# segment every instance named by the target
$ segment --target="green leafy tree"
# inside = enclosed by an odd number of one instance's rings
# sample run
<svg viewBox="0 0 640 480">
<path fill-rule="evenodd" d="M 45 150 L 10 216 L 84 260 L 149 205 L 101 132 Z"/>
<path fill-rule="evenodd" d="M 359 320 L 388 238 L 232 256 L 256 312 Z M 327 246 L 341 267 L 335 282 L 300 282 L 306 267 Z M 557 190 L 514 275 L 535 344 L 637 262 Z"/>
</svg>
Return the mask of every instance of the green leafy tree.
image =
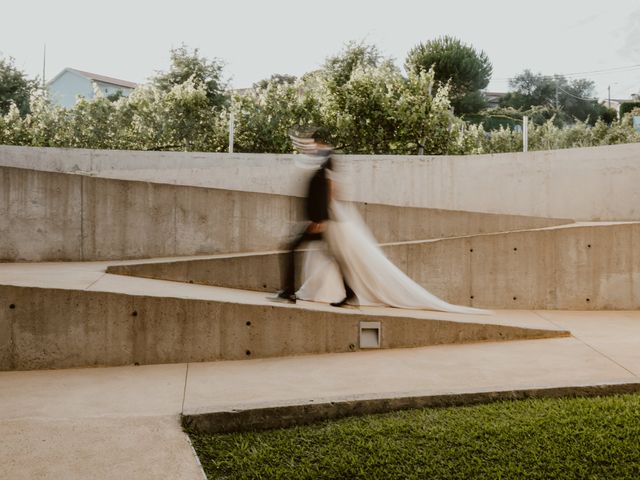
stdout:
<svg viewBox="0 0 640 480">
<path fill-rule="evenodd" d="M 620 115 L 622 116 L 627 113 L 630 112 L 635 109 L 640 107 L 640 102 L 634 101 L 636 102 L 625 102 L 621 103 L 620 108 Z"/>
<path fill-rule="evenodd" d="M 338 148 L 348 153 L 388 153 L 392 147 L 398 122 L 393 110 L 398 98 L 399 90 L 398 86 L 402 79 L 400 73 L 393 65 L 386 63 L 382 66 L 358 66 L 353 70 L 349 79 L 342 85 L 337 86 L 329 76 L 318 92 L 318 100 L 321 106 L 322 125 L 333 132 Z"/>
<path fill-rule="evenodd" d="M 451 103 L 455 110 L 456 114 L 472 113 L 477 112 L 485 106 L 486 102 L 480 91 L 488 85 L 492 72 L 492 64 L 484 51 L 478 51 L 471 46 L 454 37 L 445 36 L 416 45 L 409 53 L 405 62 L 405 69 L 409 72 L 418 73 L 422 70 L 427 71 L 434 66 L 436 83 L 440 86 L 450 82 L 450 93 Z"/>
<path fill-rule="evenodd" d="M 395 142 L 397 153 L 414 154 L 429 154 L 434 155 L 452 153 L 460 153 L 461 148 L 459 136 L 462 126 L 462 122 L 453 116 L 448 95 L 449 85 L 440 86 L 433 96 L 434 72 L 432 68 L 428 71 L 421 71 L 417 73 L 410 72 L 408 78 L 399 83 L 400 90 L 393 114 L 398 120 Z"/>
<path fill-rule="evenodd" d="M 200 56 L 197 48 L 191 51 L 183 44 L 182 46 L 171 50 L 170 54 L 171 60 L 171 65 L 168 72 L 159 72 L 152 80 L 152 84 L 162 91 L 168 92 L 174 87 L 185 83 L 190 80 L 196 88 L 203 87 L 206 92 L 207 100 L 211 106 L 219 108 L 225 106 L 228 101 L 228 96 L 226 91 L 227 83 L 223 76 L 224 64 L 218 59 L 209 60 L 204 57 Z"/>
<path fill-rule="evenodd" d="M 0 114 L 4 115 L 8 113 L 12 102 L 16 105 L 21 115 L 27 114 L 29 110 L 30 97 L 37 88 L 38 84 L 37 79 L 29 79 L 24 72 L 18 69 L 15 65 L 14 59 L 10 57 L 7 59 L 0 59 Z"/>
<path fill-rule="evenodd" d="M 556 124 L 560 126 L 577 120 L 586 121 L 592 125 L 600 118 L 611 121 L 611 114 L 606 107 L 600 104 L 595 97 L 595 83 L 586 79 L 575 79 L 570 81 L 562 75 L 548 76 L 532 73 L 529 69 L 510 80 L 511 92 L 501 99 L 500 105 L 504 107 L 511 107 L 516 109 L 525 110 L 537 107 L 543 107 L 547 109 L 547 114 L 544 118 L 538 119 L 535 123 L 542 124 L 554 116 Z"/>
<path fill-rule="evenodd" d="M 291 128 L 298 125 L 321 124 L 318 102 L 309 89 L 305 89 L 301 81 L 289 82 L 277 77 L 269 80 L 258 82 L 253 88 L 246 92 L 235 94 L 233 98 L 232 110 L 235 118 L 234 150 L 240 152 L 290 153 L 293 149 L 288 133 Z"/>
<path fill-rule="evenodd" d="M 259 88 L 264 89 L 272 85 L 291 85 L 295 83 L 297 79 L 295 76 L 286 74 L 272 74 L 268 79 L 264 79 L 260 81 L 253 84 L 253 88 Z"/>
<path fill-rule="evenodd" d="M 368 45 L 361 42 L 354 42 L 352 41 L 347 43 L 341 52 L 334 56 L 329 57 L 325 62 L 322 69 L 326 80 L 335 87 L 340 87 L 347 83 L 351 78 L 356 69 L 378 67 L 384 60 L 377 47 L 373 45 Z M 388 59 L 383 62 L 388 64 L 391 63 Z"/>
<path fill-rule="evenodd" d="M 338 145 L 345 153 L 380 154 L 459 154 L 522 151 L 522 133 L 515 127 L 525 113 L 540 123 L 530 124 L 529 149 L 534 150 L 640 142 L 640 135 L 633 128 L 631 115 L 640 113 L 640 109 L 625 114 L 620 121 L 609 123 L 601 118 L 592 125 L 580 120 L 561 129 L 556 120 L 557 111 L 551 106 L 505 107 L 499 112 L 514 123 L 489 130 L 482 123 L 468 124 L 452 114 L 449 93 L 452 83 L 436 81 L 434 69 L 411 71 L 405 78 L 390 60 L 380 57 L 374 47 L 352 44 L 340 54 L 329 59 L 324 68 L 307 74 L 298 80 L 286 76 L 276 75 L 242 92 L 236 92 L 229 106 L 213 104 L 207 84 L 190 74 L 185 80 L 159 86 L 154 82 L 138 87 L 129 97 L 111 98 L 100 95 L 93 99 L 82 99 L 71 109 L 53 105 L 37 91 L 32 95 L 28 114 L 22 115 L 16 103 L 10 102 L 7 112 L 0 116 L 0 144 L 66 147 L 155 150 L 225 151 L 227 147 L 229 115 L 233 112 L 236 119 L 236 151 L 290 153 L 293 148 L 288 137 L 289 128 L 296 125 L 325 126 L 334 133 Z M 536 92 L 535 82 L 529 82 L 531 89 L 521 89 L 531 95 Z M 587 88 L 583 82 L 575 88 Z"/>
</svg>

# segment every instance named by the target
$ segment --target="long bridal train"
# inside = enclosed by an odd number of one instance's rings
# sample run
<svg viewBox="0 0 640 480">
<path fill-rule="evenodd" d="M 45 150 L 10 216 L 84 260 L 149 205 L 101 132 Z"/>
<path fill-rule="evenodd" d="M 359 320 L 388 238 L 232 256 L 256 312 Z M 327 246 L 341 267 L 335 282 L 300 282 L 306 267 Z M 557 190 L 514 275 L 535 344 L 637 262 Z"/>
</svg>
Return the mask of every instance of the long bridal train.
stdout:
<svg viewBox="0 0 640 480">
<path fill-rule="evenodd" d="M 299 299 L 328 303 L 341 301 L 346 295 L 340 271 L 340 266 L 347 282 L 354 292 L 360 305 L 390 306 L 399 308 L 436 310 L 446 312 L 470 314 L 491 314 L 491 311 L 450 304 L 430 293 L 406 275 L 385 256 L 355 208 L 350 204 L 333 200 L 330 206 L 330 219 L 327 223 L 325 237 L 329 252 L 321 241 L 306 253 L 302 272 L 303 284 L 296 294 Z"/>
</svg>

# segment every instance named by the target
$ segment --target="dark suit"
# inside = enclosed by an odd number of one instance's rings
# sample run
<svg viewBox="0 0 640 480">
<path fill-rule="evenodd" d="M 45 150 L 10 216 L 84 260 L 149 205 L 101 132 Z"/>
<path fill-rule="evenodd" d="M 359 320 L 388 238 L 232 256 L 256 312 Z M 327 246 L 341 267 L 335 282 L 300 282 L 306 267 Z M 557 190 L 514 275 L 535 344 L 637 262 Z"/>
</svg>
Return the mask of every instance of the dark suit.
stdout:
<svg viewBox="0 0 640 480">
<path fill-rule="evenodd" d="M 326 172 L 326 168 L 322 167 L 313 175 L 309 183 L 306 199 L 306 213 L 309 220 L 315 223 L 321 223 L 329 219 L 328 209 L 329 201 L 329 186 Z"/>
</svg>

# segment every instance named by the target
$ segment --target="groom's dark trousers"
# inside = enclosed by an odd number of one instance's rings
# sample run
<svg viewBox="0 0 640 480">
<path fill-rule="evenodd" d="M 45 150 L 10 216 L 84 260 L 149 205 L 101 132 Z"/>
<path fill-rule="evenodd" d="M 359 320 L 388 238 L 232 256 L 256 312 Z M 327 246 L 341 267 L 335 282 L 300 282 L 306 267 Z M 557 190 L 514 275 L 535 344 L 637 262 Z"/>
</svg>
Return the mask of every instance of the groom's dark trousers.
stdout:
<svg viewBox="0 0 640 480">
<path fill-rule="evenodd" d="M 288 251 L 285 258 L 285 265 L 284 269 L 285 273 L 284 286 L 284 291 L 288 294 L 293 294 L 295 291 L 295 258 L 296 250 L 304 243 L 323 239 L 323 233 L 311 233 L 306 229 L 303 233 L 297 236 L 288 247 Z M 340 264 L 338 264 L 340 268 L 346 294 L 346 299 L 350 299 L 354 297 L 354 293 L 347 283 L 342 272 L 342 268 Z"/>
<path fill-rule="evenodd" d="M 285 258 L 284 273 L 284 292 L 291 294 L 295 291 L 295 258 L 296 250 L 304 243 L 323 239 L 322 233 L 310 233 L 306 228 L 304 232 L 296 237 L 287 248 L 288 251 Z"/>
</svg>

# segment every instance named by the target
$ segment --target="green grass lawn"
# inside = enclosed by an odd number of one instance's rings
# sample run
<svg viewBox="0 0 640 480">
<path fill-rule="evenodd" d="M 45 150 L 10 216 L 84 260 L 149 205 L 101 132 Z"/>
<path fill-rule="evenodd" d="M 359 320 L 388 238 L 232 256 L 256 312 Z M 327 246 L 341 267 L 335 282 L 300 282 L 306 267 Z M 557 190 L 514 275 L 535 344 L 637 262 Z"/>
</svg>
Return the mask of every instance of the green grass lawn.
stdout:
<svg viewBox="0 0 640 480">
<path fill-rule="evenodd" d="M 209 478 L 368 479 L 640 479 L 640 394 L 609 397 L 513 401 L 466 407 L 415 410 L 329 421 L 316 425 L 262 432 L 216 435 L 190 433 L 191 439 Z"/>
</svg>

